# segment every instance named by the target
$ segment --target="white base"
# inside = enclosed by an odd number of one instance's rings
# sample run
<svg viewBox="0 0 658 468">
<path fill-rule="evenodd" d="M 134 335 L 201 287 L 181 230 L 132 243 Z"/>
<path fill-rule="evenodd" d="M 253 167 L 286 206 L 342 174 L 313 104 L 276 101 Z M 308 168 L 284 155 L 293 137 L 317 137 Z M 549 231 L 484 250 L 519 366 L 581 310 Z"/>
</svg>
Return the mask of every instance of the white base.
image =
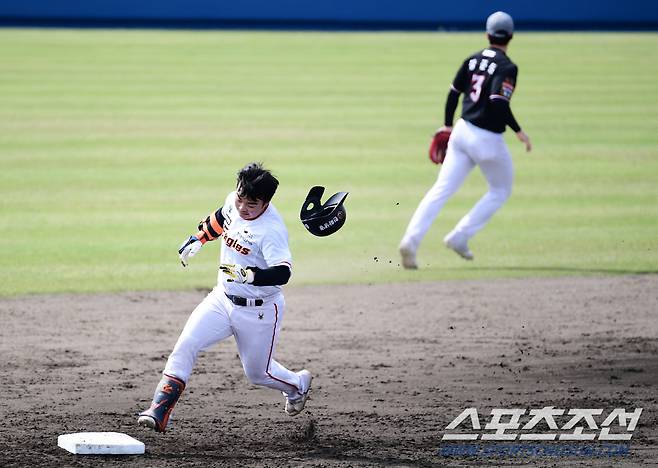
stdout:
<svg viewBox="0 0 658 468">
<path fill-rule="evenodd" d="M 80 433 L 65 434 L 58 436 L 58 446 L 74 454 L 109 454 L 113 455 L 120 454 L 130 455 L 139 454 L 144 454 L 145 450 L 145 444 L 127 434 L 112 432 L 82 432 Z"/>
</svg>

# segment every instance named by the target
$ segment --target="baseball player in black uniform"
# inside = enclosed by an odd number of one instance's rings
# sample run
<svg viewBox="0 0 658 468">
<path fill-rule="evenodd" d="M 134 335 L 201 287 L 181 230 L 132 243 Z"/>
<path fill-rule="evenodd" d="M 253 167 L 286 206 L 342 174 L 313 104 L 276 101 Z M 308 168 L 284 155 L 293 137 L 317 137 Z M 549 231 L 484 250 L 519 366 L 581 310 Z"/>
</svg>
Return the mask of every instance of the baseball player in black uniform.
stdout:
<svg viewBox="0 0 658 468">
<path fill-rule="evenodd" d="M 421 201 L 412 218 L 400 244 L 403 267 L 410 269 L 417 268 L 416 253 L 422 239 L 445 203 L 458 189 L 473 168 L 479 166 L 489 185 L 489 190 L 444 238 L 445 245 L 467 260 L 472 260 L 473 256 L 468 246 L 468 240 L 484 227 L 491 217 L 504 203 L 511 193 L 513 174 L 512 159 L 502 135 L 508 125 L 515 133 L 518 139 L 525 144 L 527 152 L 531 150 L 530 138 L 522 131 L 511 110 L 510 103 L 517 81 L 518 68 L 507 56 L 507 46 L 513 35 L 513 21 L 509 14 L 500 11 L 490 15 L 485 26 L 490 46 L 468 57 L 462 64 L 453 81 L 446 101 L 444 126 L 438 130 L 452 130 L 443 166 L 436 182 Z M 460 94 L 464 94 L 462 115 L 453 129 L 452 124 Z"/>
</svg>

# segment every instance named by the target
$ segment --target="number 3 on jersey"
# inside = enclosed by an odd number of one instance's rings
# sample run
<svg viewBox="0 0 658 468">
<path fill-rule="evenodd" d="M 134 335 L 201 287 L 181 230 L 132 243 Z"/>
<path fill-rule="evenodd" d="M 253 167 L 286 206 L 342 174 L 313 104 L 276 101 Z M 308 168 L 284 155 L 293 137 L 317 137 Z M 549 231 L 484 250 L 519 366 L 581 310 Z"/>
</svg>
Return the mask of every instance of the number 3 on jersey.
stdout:
<svg viewBox="0 0 658 468">
<path fill-rule="evenodd" d="M 477 102 L 481 94 L 482 88 L 483 83 L 485 79 L 485 75 L 473 74 L 471 78 L 471 87 L 470 98 L 473 103 Z"/>
</svg>

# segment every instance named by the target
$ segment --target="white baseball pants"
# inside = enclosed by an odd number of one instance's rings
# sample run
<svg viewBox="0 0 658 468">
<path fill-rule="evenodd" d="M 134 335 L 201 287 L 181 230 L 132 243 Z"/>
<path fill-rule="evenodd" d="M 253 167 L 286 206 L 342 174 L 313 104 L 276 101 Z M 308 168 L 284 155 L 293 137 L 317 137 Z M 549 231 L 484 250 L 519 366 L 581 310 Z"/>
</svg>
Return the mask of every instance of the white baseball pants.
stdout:
<svg viewBox="0 0 658 468">
<path fill-rule="evenodd" d="M 223 289 L 215 287 L 192 312 L 166 364 L 164 373 L 177 377 L 187 383 L 197 358 L 199 352 L 233 335 L 236 341 L 239 355 L 246 375 L 251 383 L 276 389 L 293 398 L 307 390 L 301 388 L 301 381 L 299 375 L 289 370 L 273 359 L 274 352 L 281 326 L 285 307 L 284 297 L 281 293 L 264 302 L 262 306 L 251 307 L 234 305 L 225 295 Z"/>
<path fill-rule="evenodd" d="M 445 160 L 440 171 L 436 182 L 425 195 L 412 217 L 400 245 L 415 251 L 445 203 L 460 187 L 472 169 L 477 165 L 488 182 L 489 190 L 459 222 L 450 234 L 468 240 L 484 227 L 492 216 L 510 196 L 513 180 L 513 168 L 511 156 L 502 135 L 482 129 L 460 118 L 454 127 L 449 143 Z"/>
</svg>

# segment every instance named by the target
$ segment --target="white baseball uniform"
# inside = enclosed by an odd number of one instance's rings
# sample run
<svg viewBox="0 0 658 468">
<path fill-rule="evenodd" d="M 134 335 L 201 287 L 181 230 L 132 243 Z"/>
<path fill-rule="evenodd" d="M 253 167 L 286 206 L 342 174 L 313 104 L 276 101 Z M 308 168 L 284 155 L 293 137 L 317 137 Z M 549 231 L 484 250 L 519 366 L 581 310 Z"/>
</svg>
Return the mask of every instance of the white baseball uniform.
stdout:
<svg viewBox="0 0 658 468">
<path fill-rule="evenodd" d="M 285 301 L 280 286 L 260 286 L 227 282 L 228 276 L 220 270 L 217 285 L 195 309 L 189 318 L 167 362 L 164 373 L 188 381 L 199 352 L 233 335 L 236 341 L 239 355 L 247 378 L 254 384 L 268 387 L 281 391 L 288 397 L 295 398 L 306 391 L 298 374 L 287 369 L 274 359 L 274 352 L 280 331 L 285 309 Z M 221 241 L 220 263 L 253 266 L 263 269 L 280 265 L 293 266 L 288 245 L 288 233 L 282 218 L 271 202 L 257 219 L 245 220 L 241 218 L 235 206 L 236 193 L 232 192 L 227 197 L 222 210 L 224 223 Z M 227 294 L 246 299 L 249 303 L 245 306 L 236 305 L 228 298 Z M 262 300 L 262 305 L 255 305 L 257 300 Z"/>
</svg>

